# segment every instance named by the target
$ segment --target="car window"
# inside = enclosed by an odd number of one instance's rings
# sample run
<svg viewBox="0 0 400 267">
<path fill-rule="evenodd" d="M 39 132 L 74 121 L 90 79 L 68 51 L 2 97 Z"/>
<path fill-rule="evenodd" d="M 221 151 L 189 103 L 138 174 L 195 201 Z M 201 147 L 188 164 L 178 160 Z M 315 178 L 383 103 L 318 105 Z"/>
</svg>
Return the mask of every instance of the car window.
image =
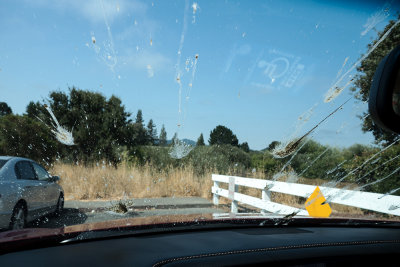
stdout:
<svg viewBox="0 0 400 267">
<path fill-rule="evenodd" d="M 0 169 L 4 166 L 7 161 L 8 160 L 0 160 Z"/>
<path fill-rule="evenodd" d="M 35 180 L 37 179 L 33 169 L 31 163 L 27 161 L 21 161 L 16 164 L 16 171 L 18 179 L 29 180 Z"/>
<path fill-rule="evenodd" d="M 42 167 L 35 163 L 32 164 L 35 171 L 36 175 L 39 181 L 40 180 L 46 180 L 51 177 L 50 176 L 46 170 Z"/>
</svg>

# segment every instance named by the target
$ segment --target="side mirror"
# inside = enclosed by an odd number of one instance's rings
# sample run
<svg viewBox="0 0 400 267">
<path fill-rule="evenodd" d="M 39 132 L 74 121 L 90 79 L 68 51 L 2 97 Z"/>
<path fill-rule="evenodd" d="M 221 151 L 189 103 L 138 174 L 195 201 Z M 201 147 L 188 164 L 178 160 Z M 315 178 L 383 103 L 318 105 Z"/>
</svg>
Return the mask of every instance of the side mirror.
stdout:
<svg viewBox="0 0 400 267">
<path fill-rule="evenodd" d="M 52 176 L 51 179 L 52 182 L 56 182 L 60 180 L 60 177 L 58 176 Z"/>
<path fill-rule="evenodd" d="M 388 54 L 380 63 L 374 75 L 370 90 L 369 101 L 369 111 L 374 122 L 382 128 L 396 133 L 400 133 L 400 44 Z"/>
</svg>

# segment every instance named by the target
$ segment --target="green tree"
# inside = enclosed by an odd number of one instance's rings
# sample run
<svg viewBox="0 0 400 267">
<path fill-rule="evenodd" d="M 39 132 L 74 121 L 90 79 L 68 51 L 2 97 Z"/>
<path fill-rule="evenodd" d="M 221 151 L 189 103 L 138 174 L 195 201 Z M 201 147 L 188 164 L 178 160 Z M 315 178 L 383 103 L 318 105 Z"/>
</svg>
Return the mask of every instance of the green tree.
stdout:
<svg viewBox="0 0 400 267">
<path fill-rule="evenodd" d="M 178 140 L 178 136 L 177 133 L 174 133 L 174 134 L 171 140 L 171 145 L 174 145 L 176 140 Z"/>
<path fill-rule="evenodd" d="M 136 123 L 132 123 L 128 125 L 128 134 L 129 138 L 128 145 L 127 145 L 129 149 L 139 146 L 147 145 L 148 143 L 148 139 L 147 130 L 140 124 Z"/>
<path fill-rule="evenodd" d="M 162 127 L 160 131 L 159 141 L 159 145 L 161 146 L 165 146 L 167 143 L 167 133 L 165 129 L 165 127 L 163 124 Z"/>
<path fill-rule="evenodd" d="M 144 125 L 144 121 L 142 111 L 140 108 L 136 114 L 135 123 L 129 127 L 129 131 L 132 138 L 131 142 L 130 143 L 131 146 L 136 146 L 145 145 L 149 144 L 149 137 L 148 132 Z"/>
<path fill-rule="evenodd" d="M 126 112 L 121 100 L 115 96 L 111 96 L 108 100 L 99 93 L 81 90 L 74 87 L 69 90 L 69 95 L 63 92 L 51 92 L 48 99 L 48 104 L 61 125 L 72 131 L 76 146 L 66 147 L 62 147 L 61 153 L 74 161 L 79 160 L 86 162 L 96 161 L 105 159 L 117 165 L 119 159 L 119 150 L 121 146 L 130 145 L 132 137 L 128 127 L 130 113 Z M 36 120 L 38 118 L 44 122 L 48 126 L 53 124 L 48 112 L 42 103 L 37 102 L 35 103 L 31 102 L 27 107 L 27 115 L 31 118 Z"/>
<path fill-rule="evenodd" d="M 367 101 L 369 97 L 369 92 L 373 76 L 381 60 L 394 48 L 400 43 L 400 26 L 399 24 L 393 28 L 393 29 L 385 39 L 379 44 L 377 48 L 370 53 L 361 63 L 357 68 L 359 73 L 355 77 L 354 86 L 352 89 L 356 97 L 360 100 Z M 372 132 L 377 143 L 389 143 L 393 142 L 397 135 L 382 129 L 373 122 L 370 116 L 365 113 L 364 116 L 359 116 L 363 121 L 362 131 L 367 132 Z M 368 51 L 372 48 L 394 24 L 396 21 L 390 21 L 383 31 L 379 32 L 377 38 L 368 45 Z"/>
<path fill-rule="evenodd" d="M 156 126 L 153 121 L 154 120 L 150 119 L 147 125 L 147 131 L 148 141 L 150 145 L 156 145 L 158 144 L 158 140 Z"/>
<path fill-rule="evenodd" d="M 8 105 L 8 104 L 4 102 L 0 102 L 0 116 L 4 116 L 7 115 L 12 114 L 12 110 Z"/>
<path fill-rule="evenodd" d="M 256 168 L 257 170 L 261 170 L 265 173 L 266 177 L 270 177 L 274 175 L 275 173 L 279 172 L 282 167 L 282 160 L 274 158 L 272 154 L 267 152 L 262 152 L 256 151 L 250 153 L 251 159 L 251 166 L 252 168 Z"/>
<path fill-rule="evenodd" d="M 220 125 L 219 125 L 211 131 L 209 140 L 209 144 L 212 145 L 218 145 L 227 144 L 235 146 L 238 146 L 238 140 L 237 138 L 230 129 L 224 126 Z"/>
<path fill-rule="evenodd" d="M 37 121 L 26 116 L 12 115 L 0 116 L 0 154 L 13 156 L 26 157 L 47 165 L 54 161 L 56 157 L 58 149 L 58 145 L 55 141 L 47 127 L 40 122 Z"/>
<path fill-rule="evenodd" d="M 204 138 L 202 132 L 197 140 L 196 145 L 197 146 L 204 146 L 205 145 L 204 140 Z"/>
<path fill-rule="evenodd" d="M 243 142 L 243 143 L 238 146 L 243 150 L 243 151 L 248 153 L 249 152 L 250 152 L 249 146 L 247 142 Z"/>
<path fill-rule="evenodd" d="M 268 150 L 271 151 L 275 149 L 275 147 L 279 145 L 281 143 L 278 141 L 272 141 L 268 146 Z"/>
<path fill-rule="evenodd" d="M 143 110 L 139 109 L 136 116 L 135 123 L 141 124 L 144 128 L 144 122 L 143 118 L 142 111 Z"/>
<path fill-rule="evenodd" d="M 354 182 L 363 187 L 359 188 L 365 191 L 370 192 L 385 193 L 383 194 L 389 193 L 393 195 L 400 195 L 400 181 L 399 177 L 400 173 L 399 168 L 399 160 L 395 158 L 400 154 L 400 145 L 397 144 L 390 147 L 383 153 L 379 154 L 379 157 L 374 158 L 374 160 L 368 162 L 368 164 L 363 164 L 374 155 L 381 150 L 380 149 L 371 147 L 364 149 L 359 156 L 354 156 L 352 160 L 348 160 L 343 166 L 348 175 L 344 182 Z"/>
</svg>

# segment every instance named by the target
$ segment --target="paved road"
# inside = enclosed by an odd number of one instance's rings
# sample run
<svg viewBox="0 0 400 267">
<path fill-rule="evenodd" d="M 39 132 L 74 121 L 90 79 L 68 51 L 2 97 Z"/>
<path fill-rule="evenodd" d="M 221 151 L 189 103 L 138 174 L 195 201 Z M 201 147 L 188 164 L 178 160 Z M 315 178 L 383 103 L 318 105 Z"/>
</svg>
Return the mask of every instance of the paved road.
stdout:
<svg viewBox="0 0 400 267">
<path fill-rule="evenodd" d="M 198 197 L 189 197 L 185 198 L 164 198 L 142 199 L 136 199 L 123 201 L 126 212 L 118 212 L 118 201 L 66 201 L 63 213 L 58 217 L 50 216 L 46 216 L 40 219 L 30 223 L 29 227 L 44 227 L 49 228 L 65 226 L 77 224 L 96 222 L 133 217 L 158 216 L 163 215 L 181 215 L 205 213 L 223 213 L 229 210 L 225 207 L 215 207 L 209 200 Z"/>
<path fill-rule="evenodd" d="M 213 204 L 208 200 L 203 198 L 197 197 L 167 197 L 163 198 L 155 198 L 133 199 L 121 201 L 127 204 L 130 208 L 139 209 L 148 209 L 152 208 L 163 209 L 186 208 L 195 208 L 193 207 L 202 208 L 213 207 Z M 88 209 L 108 209 L 116 205 L 119 201 L 76 201 L 72 200 L 65 202 L 65 208 Z"/>
</svg>

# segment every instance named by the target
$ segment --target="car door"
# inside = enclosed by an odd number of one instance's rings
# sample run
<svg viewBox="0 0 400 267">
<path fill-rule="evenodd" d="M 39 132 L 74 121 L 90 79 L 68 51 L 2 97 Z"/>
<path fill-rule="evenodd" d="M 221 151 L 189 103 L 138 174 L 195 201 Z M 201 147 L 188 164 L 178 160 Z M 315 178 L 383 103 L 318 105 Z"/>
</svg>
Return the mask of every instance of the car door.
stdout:
<svg viewBox="0 0 400 267">
<path fill-rule="evenodd" d="M 18 183 L 22 191 L 22 198 L 26 201 L 28 206 L 28 210 L 31 214 L 29 215 L 36 216 L 34 215 L 42 206 L 41 202 L 40 189 L 40 183 L 37 179 L 36 175 L 32 166 L 29 161 L 18 161 L 15 166 L 15 171 L 18 179 Z"/>
<path fill-rule="evenodd" d="M 54 207 L 57 203 L 59 194 L 59 188 L 57 184 L 53 181 L 50 181 L 51 176 L 43 167 L 36 163 L 32 162 L 32 165 L 37 177 L 38 181 L 41 183 L 40 192 L 42 200 L 42 204 L 45 209 Z"/>
</svg>

